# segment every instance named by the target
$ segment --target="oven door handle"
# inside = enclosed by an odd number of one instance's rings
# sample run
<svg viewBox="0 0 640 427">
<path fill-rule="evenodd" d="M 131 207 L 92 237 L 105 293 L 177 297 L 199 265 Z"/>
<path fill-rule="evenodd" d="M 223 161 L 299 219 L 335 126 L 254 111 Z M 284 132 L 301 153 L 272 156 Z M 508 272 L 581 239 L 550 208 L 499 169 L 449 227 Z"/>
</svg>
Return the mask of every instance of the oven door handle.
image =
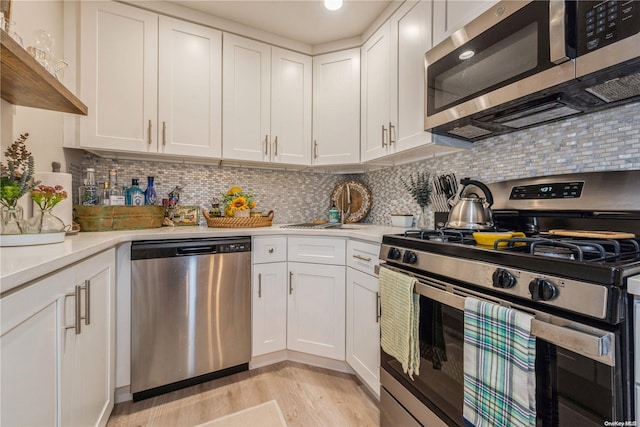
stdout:
<svg viewBox="0 0 640 427">
<path fill-rule="evenodd" d="M 615 337 L 613 333 L 601 331 L 596 335 L 571 328 L 550 323 L 534 318 L 531 323 L 531 335 L 563 348 L 610 366 L 614 366 L 614 343 Z M 465 297 L 443 290 L 426 285 L 419 282 L 415 285 L 415 292 L 440 303 L 464 312 L 465 304 Z M 512 307 L 517 310 L 517 307 Z"/>
<path fill-rule="evenodd" d="M 535 319 L 531 321 L 531 334 L 550 343 L 579 354 L 601 362 L 609 366 L 614 366 L 613 347 L 615 337 L 613 333 L 602 331 L 602 335 L 594 335 L 566 327 L 556 325 Z"/>
</svg>

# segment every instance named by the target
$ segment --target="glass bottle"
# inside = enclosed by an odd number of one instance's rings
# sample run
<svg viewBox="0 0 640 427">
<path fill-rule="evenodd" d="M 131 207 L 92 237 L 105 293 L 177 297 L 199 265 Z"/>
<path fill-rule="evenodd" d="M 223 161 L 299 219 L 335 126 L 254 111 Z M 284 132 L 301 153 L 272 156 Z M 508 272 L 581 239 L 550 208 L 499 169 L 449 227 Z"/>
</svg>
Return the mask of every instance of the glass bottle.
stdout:
<svg viewBox="0 0 640 427">
<path fill-rule="evenodd" d="M 26 223 L 23 218 L 23 208 L 18 205 L 8 207 L 3 205 L 1 208 L 1 228 L 0 230 L 1 234 L 22 234 L 26 232 Z"/>
<path fill-rule="evenodd" d="M 101 205 L 110 205 L 110 187 L 109 182 L 105 181 L 103 184 L 103 186 L 100 199 Z"/>
<path fill-rule="evenodd" d="M 86 173 L 85 184 L 79 188 L 79 204 L 84 205 L 99 205 L 98 189 L 96 184 L 95 175 L 95 169 L 91 168 L 87 168 Z"/>
<path fill-rule="evenodd" d="M 118 183 L 117 177 L 117 173 L 116 169 L 111 169 L 109 172 L 109 184 L 110 192 L 109 196 L 110 200 L 110 205 L 125 205 L 126 203 L 124 194 L 122 188 Z"/>
<path fill-rule="evenodd" d="M 328 216 L 328 222 L 332 224 L 336 224 L 340 222 L 340 215 L 339 211 L 335 205 L 335 201 L 333 201 Z"/>
<path fill-rule="evenodd" d="M 41 209 L 37 212 L 34 215 L 28 222 L 28 229 L 30 233 L 56 233 L 65 231 L 65 225 L 63 221 L 52 213 L 52 208 Z"/>
<path fill-rule="evenodd" d="M 157 195 L 156 191 L 154 187 L 154 177 L 147 177 L 147 181 L 148 181 L 146 190 L 145 191 L 145 204 L 148 205 L 156 205 L 157 203 Z"/>
<path fill-rule="evenodd" d="M 131 187 L 128 190 L 127 197 L 128 201 L 127 204 L 133 206 L 143 206 L 145 203 L 145 196 L 144 191 L 140 189 L 137 178 L 133 178 Z"/>
</svg>

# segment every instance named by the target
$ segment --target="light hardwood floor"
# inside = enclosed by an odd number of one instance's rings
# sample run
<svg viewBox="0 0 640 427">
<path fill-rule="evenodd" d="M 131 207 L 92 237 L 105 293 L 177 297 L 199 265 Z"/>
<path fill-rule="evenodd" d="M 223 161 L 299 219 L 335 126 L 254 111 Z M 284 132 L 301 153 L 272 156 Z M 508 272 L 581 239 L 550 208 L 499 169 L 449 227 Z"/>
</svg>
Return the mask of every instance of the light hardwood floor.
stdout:
<svg viewBox="0 0 640 427">
<path fill-rule="evenodd" d="M 363 386 L 354 376 L 294 362 L 282 362 L 276 364 L 237 374 L 138 402 L 126 402 L 116 405 L 107 426 L 112 427 L 156 426 L 189 427 L 271 400 L 276 400 L 289 427 L 324 427 L 379 426 L 379 411 L 376 403 L 365 390 Z"/>
</svg>

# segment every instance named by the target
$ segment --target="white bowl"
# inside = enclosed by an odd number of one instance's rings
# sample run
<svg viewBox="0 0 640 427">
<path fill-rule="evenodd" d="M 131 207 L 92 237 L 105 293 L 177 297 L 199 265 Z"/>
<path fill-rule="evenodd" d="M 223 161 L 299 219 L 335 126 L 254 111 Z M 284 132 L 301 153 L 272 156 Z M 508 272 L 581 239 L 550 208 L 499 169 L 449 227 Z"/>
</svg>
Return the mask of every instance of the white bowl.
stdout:
<svg viewBox="0 0 640 427">
<path fill-rule="evenodd" d="M 414 217 L 412 216 L 414 215 L 406 214 L 392 214 L 391 217 L 392 225 L 396 227 L 410 228 L 412 226 Z"/>
</svg>

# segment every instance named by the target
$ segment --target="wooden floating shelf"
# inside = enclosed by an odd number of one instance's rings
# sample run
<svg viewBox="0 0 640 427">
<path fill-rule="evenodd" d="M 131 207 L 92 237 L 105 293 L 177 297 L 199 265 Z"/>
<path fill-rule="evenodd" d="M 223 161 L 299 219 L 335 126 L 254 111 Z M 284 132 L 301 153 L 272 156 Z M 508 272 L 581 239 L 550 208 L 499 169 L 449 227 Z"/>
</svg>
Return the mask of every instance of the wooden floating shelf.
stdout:
<svg viewBox="0 0 640 427">
<path fill-rule="evenodd" d="M 89 109 L 83 103 L 39 63 L 23 48 L 4 31 L 0 29 L 0 41 L 1 45 L 0 60 L 1 87 L 0 94 L 3 99 L 15 105 L 86 115 Z"/>
</svg>

